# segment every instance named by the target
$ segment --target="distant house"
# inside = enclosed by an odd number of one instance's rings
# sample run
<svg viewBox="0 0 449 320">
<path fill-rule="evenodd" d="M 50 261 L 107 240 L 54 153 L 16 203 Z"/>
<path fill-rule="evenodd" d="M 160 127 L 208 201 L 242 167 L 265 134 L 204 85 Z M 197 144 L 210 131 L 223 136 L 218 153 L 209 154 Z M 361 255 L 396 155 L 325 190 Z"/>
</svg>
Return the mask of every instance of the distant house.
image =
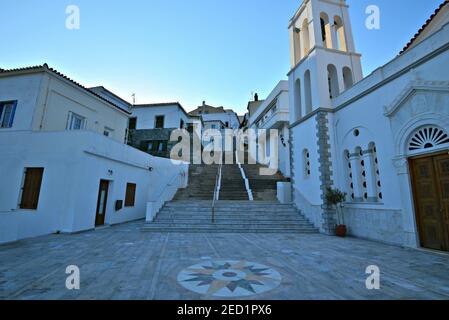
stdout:
<svg viewBox="0 0 449 320">
<path fill-rule="evenodd" d="M 257 94 L 256 94 L 253 101 L 249 101 L 247 107 L 248 114 L 248 118 L 254 115 L 260 106 L 264 101 L 265 100 L 259 100 L 259 98 Z"/>
<path fill-rule="evenodd" d="M 178 142 L 170 140 L 172 132 L 177 129 L 185 129 L 192 133 L 194 130 L 194 124 L 197 123 L 200 128 L 201 118 L 188 115 L 180 103 L 175 102 L 173 103 L 148 104 L 134 105 L 132 109 L 132 115 L 129 124 L 129 144 L 143 151 L 155 156 L 169 158 L 172 147 Z"/>
<path fill-rule="evenodd" d="M 249 102 L 248 108 L 250 115 L 248 121 L 248 128 L 258 131 L 262 129 L 266 130 L 266 137 L 259 140 L 258 148 L 264 156 L 258 158 L 258 161 L 263 162 L 270 160 L 266 163 L 272 167 L 277 167 L 284 176 L 290 177 L 290 158 L 289 135 L 289 104 L 288 81 L 280 81 L 269 95 L 266 100 Z M 271 145 L 270 130 L 278 130 L 276 145 Z M 270 156 L 275 151 L 277 155 L 276 160 L 277 163 L 273 162 L 274 158 Z"/>
<path fill-rule="evenodd" d="M 203 104 L 194 110 L 188 113 L 192 116 L 200 116 L 206 121 L 220 121 L 224 124 L 225 128 L 233 129 L 237 129 L 240 127 L 240 123 L 239 118 L 236 113 L 232 110 L 228 109 L 224 109 L 223 107 L 215 107 L 208 105 L 203 100 Z"/>
</svg>

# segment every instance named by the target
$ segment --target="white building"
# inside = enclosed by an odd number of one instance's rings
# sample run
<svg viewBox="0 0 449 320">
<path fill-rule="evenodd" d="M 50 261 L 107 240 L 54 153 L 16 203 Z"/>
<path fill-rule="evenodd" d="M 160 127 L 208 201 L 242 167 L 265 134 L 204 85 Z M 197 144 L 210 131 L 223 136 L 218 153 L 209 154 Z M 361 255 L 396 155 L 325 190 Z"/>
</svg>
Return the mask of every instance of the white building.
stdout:
<svg viewBox="0 0 449 320">
<path fill-rule="evenodd" d="M 163 129 L 172 129 L 187 128 L 187 124 L 194 122 L 182 106 L 177 102 L 174 103 L 162 103 L 150 104 L 134 105 L 132 108 L 132 118 L 136 118 L 135 129 L 140 130 Z"/>
<path fill-rule="evenodd" d="M 293 193 L 295 203 L 322 232 L 332 233 L 336 223 L 335 212 L 323 206 L 326 189 L 332 186 L 349 194 L 343 210 L 344 222 L 352 235 L 404 246 L 449 250 L 449 158 L 448 154 L 449 106 L 449 3 L 445 3 L 399 56 L 363 79 L 359 54 L 355 48 L 346 1 L 305 0 L 290 22 L 291 48 L 291 70 L 289 74 L 290 112 L 290 133 Z"/>
<path fill-rule="evenodd" d="M 224 123 L 220 120 L 207 120 L 208 117 L 204 116 L 202 116 L 202 117 L 204 124 L 204 130 L 215 130 L 222 131 L 226 129 L 225 123 Z"/>
<path fill-rule="evenodd" d="M 264 139 L 260 139 L 258 146 L 266 157 L 261 157 L 264 159 L 257 159 L 263 162 L 268 161 L 268 165 L 272 168 L 278 167 L 280 172 L 286 177 L 290 177 L 290 158 L 289 135 L 289 104 L 288 81 L 280 81 L 277 85 L 265 100 L 261 101 L 257 108 L 252 108 L 252 112 L 248 122 L 248 128 L 258 131 L 262 129 L 266 130 L 266 135 Z M 270 130 L 277 130 L 277 143 L 272 147 L 270 143 Z M 277 152 L 277 161 L 273 164 L 273 159 L 270 155 L 272 151 Z M 277 147 L 277 150 L 272 149 Z"/>
<path fill-rule="evenodd" d="M 0 146 L 1 152 L 0 181 L 0 243 L 57 232 L 76 232 L 91 229 L 104 224 L 113 224 L 144 218 L 148 207 L 158 207 L 161 200 L 168 200 L 179 186 L 186 186 L 187 165 L 175 164 L 169 160 L 152 157 L 124 144 L 130 111 L 114 103 L 89 89 L 85 88 L 47 66 L 47 65 L 30 68 L 0 71 Z"/>
<path fill-rule="evenodd" d="M 177 140 L 171 141 L 173 131 L 179 129 L 185 129 L 192 133 L 196 133 L 191 137 L 200 137 L 203 124 L 201 117 L 189 116 L 180 103 L 175 102 L 173 103 L 159 103 L 135 105 L 132 106 L 132 114 L 129 124 L 129 132 L 128 143 L 136 148 L 155 156 L 170 158 L 171 150 L 178 142 Z"/>
<path fill-rule="evenodd" d="M 208 121 L 220 121 L 224 124 L 225 128 L 227 128 L 235 130 L 239 129 L 240 125 L 240 121 L 238 115 L 234 111 L 229 109 L 225 109 L 222 107 L 217 108 L 212 106 L 207 105 L 205 101 L 203 101 L 203 104 L 193 111 L 189 112 L 189 115 L 196 116 L 201 116 L 205 122 Z"/>
</svg>

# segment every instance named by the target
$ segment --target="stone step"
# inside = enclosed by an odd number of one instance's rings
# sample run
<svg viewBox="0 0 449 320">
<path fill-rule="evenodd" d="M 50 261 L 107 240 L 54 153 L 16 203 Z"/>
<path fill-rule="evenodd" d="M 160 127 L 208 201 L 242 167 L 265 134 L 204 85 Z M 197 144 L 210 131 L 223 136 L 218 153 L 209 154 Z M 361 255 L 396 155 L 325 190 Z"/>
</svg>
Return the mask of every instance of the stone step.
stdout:
<svg viewBox="0 0 449 320">
<path fill-rule="evenodd" d="M 296 226 L 309 227 L 310 223 L 306 221 L 284 220 L 258 220 L 252 224 L 250 220 L 238 220 L 234 219 L 232 220 L 220 218 L 216 217 L 215 224 L 220 225 L 231 225 L 254 226 L 254 225 L 261 226 L 266 226 L 264 225 L 283 227 Z M 163 225 L 201 225 L 206 225 L 210 223 L 212 219 L 210 216 L 206 219 L 173 219 L 163 218 L 157 220 L 154 224 Z"/>
<path fill-rule="evenodd" d="M 222 210 L 214 209 L 215 213 L 225 216 L 251 217 L 277 217 L 281 216 L 286 217 L 291 216 L 296 217 L 296 216 L 300 217 L 304 215 L 297 212 L 291 211 L 279 211 L 275 212 L 259 211 L 250 211 L 228 210 Z M 164 208 L 159 212 L 168 214 L 191 215 L 198 215 L 196 216 L 206 215 L 212 212 L 211 208 L 207 209 L 197 210 L 186 210 L 181 208 L 179 209 L 172 209 Z"/>
<path fill-rule="evenodd" d="M 215 207 L 218 211 L 220 209 L 229 210 L 238 209 L 251 210 L 253 209 L 262 211 L 279 209 L 280 210 L 286 210 L 296 212 L 296 209 L 290 206 L 272 205 L 265 205 L 261 204 L 253 205 L 242 204 L 238 205 L 239 204 L 233 205 L 225 205 L 221 204 L 221 200 L 215 203 Z M 209 201 L 205 201 L 201 203 L 188 204 L 183 201 L 176 201 L 167 203 L 164 207 L 171 208 L 193 208 L 193 209 L 197 208 L 201 209 L 202 208 L 212 208 L 212 199 Z M 240 201 L 243 202 L 245 201 Z"/>
<path fill-rule="evenodd" d="M 318 230 L 313 228 L 277 228 L 269 227 L 271 228 L 248 229 L 235 229 L 223 228 L 222 226 L 208 227 L 197 227 L 193 228 L 189 226 L 190 227 L 173 227 L 167 228 L 161 227 L 154 225 L 150 226 L 146 225 L 141 230 L 146 232 L 181 233 L 222 233 L 235 234 L 239 233 L 276 234 L 285 234 L 289 233 L 300 234 L 311 234 L 318 233 Z"/>
<path fill-rule="evenodd" d="M 264 216 L 250 215 L 244 216 L 224 214 L 215 212 L 215 217 L 216 217 L 222 220 L 235 221 L 271 221 L 295 221 L 300 222 L 306 221 L 308 220 L 301 216 L 290 215 L 270 216 L 268 215 Z M 207 213 L 203 214 L 190 214 L 161 212 L 157 217 L 157 220 L 162 219 L 173 219 L 188 220 L 192 219 L 205 220 L 209 220 L 212 215 L 212 212 Z"/>
<path fill-rule="evenodd" d="M 278 215 L 282 214 L 299 215 L 298 211 L 291 209 L 274 209 L 270 210 L 264 209 L 249 209 L 243 210 L 245 209 L 234 208 L 230 209 L 226 208 L 215 207 L 215 212 L 225 213 L 239 215 Z M 210 205 L 209 207 L 200 207 L 196 208 L 188 207 L 165 207 L 160 211 L 167 212 L 177 212 L 196 213 L 201 214 L 199 213 L 209 212 L 213 209 Z"/>
</svg>

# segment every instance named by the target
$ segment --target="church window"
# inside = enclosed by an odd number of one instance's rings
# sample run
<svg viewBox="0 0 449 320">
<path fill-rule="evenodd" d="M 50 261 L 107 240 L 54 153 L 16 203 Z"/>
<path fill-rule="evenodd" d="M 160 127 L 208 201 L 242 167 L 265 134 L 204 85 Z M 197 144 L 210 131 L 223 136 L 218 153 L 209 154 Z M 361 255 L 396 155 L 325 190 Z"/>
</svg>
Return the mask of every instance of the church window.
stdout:
<svg viewBox="0 0 449 320">
<path fill-rule="evenodd" d="M 331 64 L 327 67 L 328 72 L 328 76 L 329 92 L 330 99 L 336 98 L 339 94 L 339 87 L 337 70 L 335 66 Z"/>
<path fill-rule="evenodd" d="M 313 106 L 312 105 L 312 95 L 311 78 L 311 74 L 309 70 L 308 69 L 305 73 L 304 78 L 304 82 L 305 102 L 305 115 L 306 115 L 313 111 L 312 110 Z"/>
<path fill-rule="evenodd" d="M 346 90 L 350 89 L 353 85 L 354 84 L 353 79 L 352 72 L 350 68 L 346 67 L 344 67 L 343 70 L 343 77 L 345 89 Z"/>
<path fill-rule="evenodd" d="M 361 193 L 362 200 L 364 201 L 368 200 L 367 179 L 367 168 L 366 163 L 363 157 L 363 152 L 361 147 L 357 147 L 356 149 L 356 153 L 359 157 L 358 162 L 359 168 L 358 172 L 360 172 L 359 180 L 361 183 L 360 189 Z"/>
<path fill-rule="evenodd" d="M 347 149 L 346 151 L 345 149 L 344 154 L 345 169 L 345 173 L 347 184 L 347 189 L 352 201 L 356 200 L 355 199 L 354 185 L 352 171 L 352 166 L 350 160 L 350 153 Z"/>
<path fill-rule="evenodd" d="M 332 48 L 332 44 L 331 29 L 329 18 L 327 14 L 325 13 L 321 13 L 320 16 L 320 21 L 322 38 L 323 46 L 326 48 Z"/>
<path fill-rule="evenodd" d="M 306 178 L 310 177 L 311 173 L 310 158 L 310 153 L 308 149 L 304 149 L 303 152 L 303 163 L 304 177 Z"/>
<path fill-rule="evenodd" d="M 375 190 L 378 201 L 381 201 L 383 198 L 382 189 L 381 191 L 382 184 L 380 178 L 380 174 L 379 163 L 377 153 L 377 149 L 375 143 L 370 143 L 369 148 L 370 151 L 371 149 L 372 163 L 372 173 L 371 173 L 374 178 L 375 186 Z"/>
<path fill-rule="evenodd" d="M 303 56 L 307 56 L 309 54 L 310 48 L 310 42 L 309 27 L 309 23 L 308 19 L 305 19 L 303 23 L 302 29 L 303 43 Z"/>
<path fill-rule="evenodd" d="M 294 98 L 294 104 L 295 108 L 294 112 L 295 116 L 295 120 L 300 120 L 302 116 L 302 111 L 301 92 L 301 83 L 300 79 L 297 79 L 295 83 Z"/>
<path fill-rule="evenodd" d="M 426 126 L 419 129 L 411 138 L 409 142 L 408 147 L 409 151 L 417 151 L 429 149 L 437 147 L 444 145 L 449 144 L 449 137 L 445 130 L 435 126 Z"/>
<path fill-rule="evenodd" d="M 345 35 L 345 31 L 342 19 L 338 16 L 334 16 L 334 32 L 337 45 L 337 49 L 343 51 L 347 51 L 346 40 Z"/>
</svg>

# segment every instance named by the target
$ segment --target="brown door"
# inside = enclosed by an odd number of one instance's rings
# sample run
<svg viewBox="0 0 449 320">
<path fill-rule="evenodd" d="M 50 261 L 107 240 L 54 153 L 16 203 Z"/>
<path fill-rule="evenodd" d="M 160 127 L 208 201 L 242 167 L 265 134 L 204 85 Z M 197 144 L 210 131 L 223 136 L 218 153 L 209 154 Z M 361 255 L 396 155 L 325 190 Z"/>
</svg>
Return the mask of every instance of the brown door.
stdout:
<svg viewBox="0 0 449 320">
<path fill-rule="evenodd" d="M 96 217 L 95 225 L 98 226 L 104 225 L 106 212 L 108 193 L 109 185 L 109 181 L 105 180 L 101 180 L 100 183 L 98 198 L 97 204 Z"/>
<path fill-rule="evenodd" d="M 449 154 L 444 154 L 414 159 L 411 160 L 411 166 L 416 214 L 420 236 L 421 246 L 426 248 L 449 251 Z"/>
<path fill-rule="evenodd" d="M 433 159 L 435 164 L 438 183 L 438 189 L 440 197 L 440 209 L 441 217 L 443 225 L 443 229 L 445 233 L 445 250 L 449 252 L 449 153 L 444 155 L 437 156 Z"/>
<path fill-rule="evenodd" d="M 20 209 L 28 209 L 37 210 L 38 206 L 39 198 L 41 187 L 44 170 L 44 168 L 26 168 L 25 174 L 24 185 L 22 191 L 22 195 L 20 205 Z"/>
</svg>

